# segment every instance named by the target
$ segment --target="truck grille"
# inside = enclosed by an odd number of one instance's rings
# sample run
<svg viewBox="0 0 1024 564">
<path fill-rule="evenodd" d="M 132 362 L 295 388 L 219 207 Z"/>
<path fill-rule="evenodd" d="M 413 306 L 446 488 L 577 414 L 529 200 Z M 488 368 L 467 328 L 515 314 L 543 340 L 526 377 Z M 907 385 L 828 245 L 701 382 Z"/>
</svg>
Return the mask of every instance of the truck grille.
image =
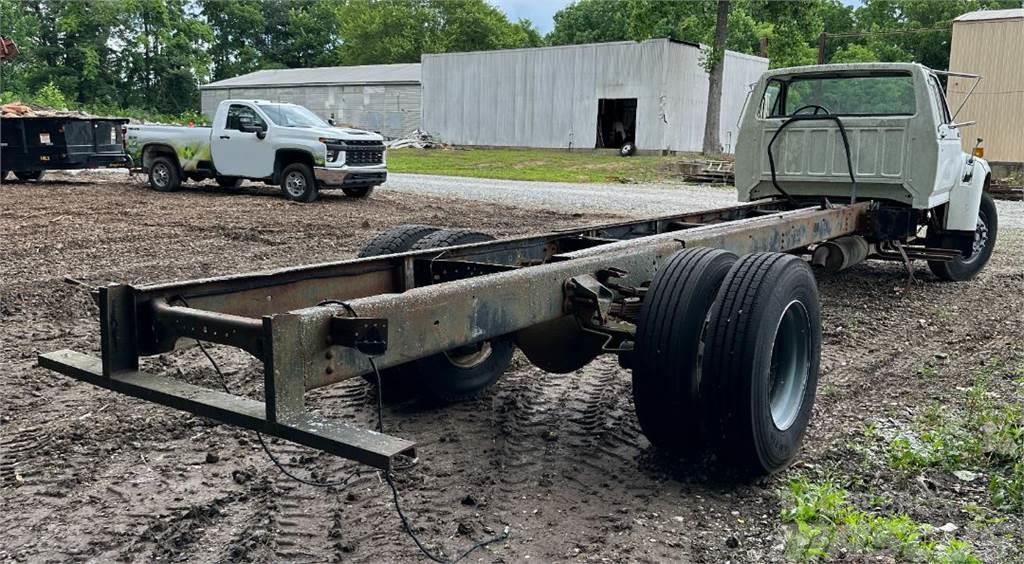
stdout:
<svg viewBox="0 0 1024 564">
<path fill-rule="evenodd" d="M 345 164 L 350 166 L 369 165 L 378 165 L 384 162 L 384 144 L 380 141 L 360 140 L 345 142 L 346 159 Z"/>
</svg>

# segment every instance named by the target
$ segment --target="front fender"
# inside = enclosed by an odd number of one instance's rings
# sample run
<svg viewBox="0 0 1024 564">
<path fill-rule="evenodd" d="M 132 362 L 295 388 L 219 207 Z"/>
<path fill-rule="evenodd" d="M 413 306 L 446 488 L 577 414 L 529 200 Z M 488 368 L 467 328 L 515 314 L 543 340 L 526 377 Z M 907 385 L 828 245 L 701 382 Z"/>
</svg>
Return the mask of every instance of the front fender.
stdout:
<svg viewBox="0 0 1024 564">
<path fill-rule="evenodd" d="M 978 219 L 981 196 L 990 177 L 991 168 L 985 160 L 978 158 L 966 159 L 961 180 L 950 193 L 944 228 L 948 231 L 975 231 Z"/>
</svg>

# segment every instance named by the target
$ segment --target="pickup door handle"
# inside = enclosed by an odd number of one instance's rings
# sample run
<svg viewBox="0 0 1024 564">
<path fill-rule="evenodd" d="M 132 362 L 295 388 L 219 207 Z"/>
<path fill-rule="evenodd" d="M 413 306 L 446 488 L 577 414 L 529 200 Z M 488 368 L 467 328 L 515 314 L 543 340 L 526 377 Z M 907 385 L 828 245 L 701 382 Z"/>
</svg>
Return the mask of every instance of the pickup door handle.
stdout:
<svg viewBox="0 0 1024 564">
<path fill-rule="evenodd" d="M 222 135 L 218 138 L 223 139 L 230 139 L 230 136 L 224 135 Z"/>
</svg>

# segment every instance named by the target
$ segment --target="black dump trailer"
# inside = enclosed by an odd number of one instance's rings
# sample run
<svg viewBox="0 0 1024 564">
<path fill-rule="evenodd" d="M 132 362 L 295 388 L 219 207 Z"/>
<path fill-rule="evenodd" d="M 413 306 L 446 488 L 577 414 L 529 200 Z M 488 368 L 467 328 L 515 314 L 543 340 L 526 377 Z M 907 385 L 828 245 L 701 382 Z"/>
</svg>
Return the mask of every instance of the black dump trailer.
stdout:
<svg viewBox="0 0 1024 564">
<path fill-rule="evenodd" d="M 86 118 L 70 116 L 47 117 L 23 116 L 19 117 L 6 117 L 0 120 L 0 178 L 6 179 L 9 173 L 13 172 L 19 180 L 38 180 L 46 169 L 83 169 L 130 165 L 130 159 L 125 151 L 123 129 L 128 120 L 117 118 Z"/>
</svg>

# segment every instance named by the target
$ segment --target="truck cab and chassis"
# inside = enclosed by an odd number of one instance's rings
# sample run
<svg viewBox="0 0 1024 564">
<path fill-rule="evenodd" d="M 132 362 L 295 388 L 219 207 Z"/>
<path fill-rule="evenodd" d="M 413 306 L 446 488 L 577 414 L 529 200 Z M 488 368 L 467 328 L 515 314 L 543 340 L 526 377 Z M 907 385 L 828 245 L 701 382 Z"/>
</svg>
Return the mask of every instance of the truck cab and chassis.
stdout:
<svg viewBox="0 0 1024 564">
<path fill-rule="evenodd" d="M 958 124 L 953 123 L 935 72 L 913 63 L 790 68 L 770 71 L 755 84 L 742 118 L 735 179 L 742 203 L 733 207 L 611 223 L 502 240 L 469 231 L 407 225 L 391 229 L 370 240 L 356 259 L 206 279 L 142 286 L 119 284 L 97 288 L 102 353 L 97 357 L 65 349 L 39 356 L 41 366 L 106 388 L 309 446 L 386 470 L 398 456 L 414 456 L 415 443 L 319 416 L 305 410 L 304 392 L 362 376 L 386 389 L 403 386 L 448 402 L 475 397 L 499 380 L 517 347 L 535 365 L 553 374 L 575 372 L 600 355 L 613 354 L 632 374 L 634 401 L 641 429 L 655 447 L 684 456 L 711 450 L 722 463 L 750 476 L 782 471 L 797 455 L 811 414 L 819 373 L 821 346 L 820 306 L 812 266 L 839 271 L 868 258 L 905 262 L 923 258 L 941 280 L 965 281 L 985 267 L 995 243 L 998 222 L 992 200 L 982 191 L 990 173 L 986 162 L 960 151 Z M 167 374 L 142 370 L 138 359 L 194 345 L 197 340 L 240 348 L 263 364 L 263 400 L 195 386 Z"/>
<path fill-rule="evenodd" d="M 175 191 L 186 180 L 215 179 L 220 186 L 235 187 L 244 179 L 262 181 L 271 185 L 279 185 L 287 198 L 302 202 L 316 201 L 321 189 L 340 189 L 351 197 L 364 197 L 387 179 L 384 142 L 380 134 L 354 129 L 333 127 L 302 106 L 258 100 L 225 100 L 218 105 L 211 127 L 132 125 L 127 128 L 127 147 L 142 171 L 148 173 L 150 186 L 158 191 Z"/>
</svg>

